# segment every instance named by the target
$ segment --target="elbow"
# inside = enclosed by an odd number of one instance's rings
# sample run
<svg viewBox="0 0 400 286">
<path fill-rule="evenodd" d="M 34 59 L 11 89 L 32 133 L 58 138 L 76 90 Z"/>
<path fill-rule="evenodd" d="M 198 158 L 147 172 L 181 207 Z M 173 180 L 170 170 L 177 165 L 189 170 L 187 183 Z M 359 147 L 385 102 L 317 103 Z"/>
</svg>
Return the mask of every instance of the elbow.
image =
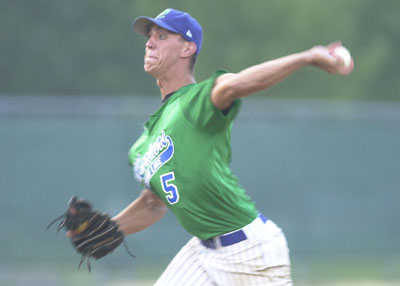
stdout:
<svg viewBox="0 0 400 286">
<path fill-rule="evenodd" d="M 149 209 L 153 212 L 163 216 L 167 211 L 168 209 L 164 202 L 157 198 L 157 200 L 155 200 L 151 201 L 149 205 Z"/>
<path fill-rule="evenodd" d="M 163 201 L 152 192 L 150 190 L 146 190 L 144 196 L 144 202 L 149 210 L 153 212 L 161 214 L 165 214 L 168 208 L 167 207 Z"/>
</svg>

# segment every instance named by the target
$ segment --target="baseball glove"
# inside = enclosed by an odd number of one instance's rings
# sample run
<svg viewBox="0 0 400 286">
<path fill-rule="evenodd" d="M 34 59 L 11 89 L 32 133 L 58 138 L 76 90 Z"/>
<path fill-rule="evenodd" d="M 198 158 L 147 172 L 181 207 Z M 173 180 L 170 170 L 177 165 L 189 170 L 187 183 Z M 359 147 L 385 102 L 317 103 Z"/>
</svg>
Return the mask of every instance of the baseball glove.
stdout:
<svg viewBox="0 0 400 286">
<path fill-rule="evenodd" d="M 82 255 L 78 268 L 87 259 L 88 270 L 91 271 L 90 258 L 99 259 L 112 252 L 124 241 L 125 235 L 118 229 L 118 225 L 113 221 L 109 215 L 92 209 L 91 203 L 83 199 L 78 199 L 75 195 L 69 200 L 67 211 L 62 215 L 54 220 L 48 225 L 47 230 L 57 221 L 62 219 L 57 229 L 57 232 L 65 227 L 65 229 L 72 232 L 71 241 L 77 252 Z M 130 252 L 125 243 L 123 244 L 129 254 L 133 257 L 135 256 Z"/>
</svg>

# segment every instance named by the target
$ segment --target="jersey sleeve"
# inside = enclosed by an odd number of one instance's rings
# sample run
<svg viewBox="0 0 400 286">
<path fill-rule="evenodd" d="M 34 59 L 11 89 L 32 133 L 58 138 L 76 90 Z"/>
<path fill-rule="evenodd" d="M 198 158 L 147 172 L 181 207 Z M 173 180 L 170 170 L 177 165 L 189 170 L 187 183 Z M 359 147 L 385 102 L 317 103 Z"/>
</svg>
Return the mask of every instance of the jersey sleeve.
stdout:
<svg viewBox="0 0 400 286">
<path fill-rule="evenodd" d="M 217 132 L 225 129 L 229 127 L 236 116 L 239 110 L 241 104 L 241 100 L 235 100 L 229 110 L 224 111 L 216 107 L 211 100 L 211 92 L 217 77 L 227 72 L 225 71 L 219 70 L 206 80 L 192 86 L 185 95 L 180 98 L 180 102 L 181 108 L 187 120 L 198 129 L 211 132 Z"/>
</svg>

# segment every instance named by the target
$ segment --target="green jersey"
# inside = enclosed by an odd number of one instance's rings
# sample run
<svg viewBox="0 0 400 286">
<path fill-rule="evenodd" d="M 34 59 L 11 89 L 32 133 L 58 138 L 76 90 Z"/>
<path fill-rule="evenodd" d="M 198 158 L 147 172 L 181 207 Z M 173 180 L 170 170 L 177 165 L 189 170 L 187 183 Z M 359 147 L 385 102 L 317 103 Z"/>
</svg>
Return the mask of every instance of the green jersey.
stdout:
<svg viewBox="0 0 400 286">
<path fill-rule="evenodd" d="M 150 118 L 146 123 L 143 134 L 131 148 L 129 152 L 129 160 L 133 167 L 136 179 L 162 199 L 175 215 L 183 227 L 190 233 L 202 239 L 206 239 L 241 228 L 255 219 L 257 215 L 257 209 L 238 182 L 237 178 L 233 175 L 229 166 L 231 155 L 230 141 L 232 122 L 238 112 L 241 102 L 236 100 L 226 115 L 211 102 L 210 94 L 215 80 L 224 71 L 218 71 L 210 78 L 200 83 L 195 83 L 181 88 L 170 96 L 167 100 Z"/>
</svg>

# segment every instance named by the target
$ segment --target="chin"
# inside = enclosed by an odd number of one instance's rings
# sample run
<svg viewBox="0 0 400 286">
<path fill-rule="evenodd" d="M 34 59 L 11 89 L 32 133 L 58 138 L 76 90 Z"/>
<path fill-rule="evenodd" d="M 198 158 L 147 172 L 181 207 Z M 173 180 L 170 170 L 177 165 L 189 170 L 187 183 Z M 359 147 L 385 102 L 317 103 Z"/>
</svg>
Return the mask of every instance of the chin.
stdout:
<svg viewBox="0 0 400 286">
<path fill-rule="evenodd" d="M 144 67 L 144 71 L 148 74 L 153 76 L 154 77 L 155 77 L 156 71 L 153 69 Z"/>
</svg>

